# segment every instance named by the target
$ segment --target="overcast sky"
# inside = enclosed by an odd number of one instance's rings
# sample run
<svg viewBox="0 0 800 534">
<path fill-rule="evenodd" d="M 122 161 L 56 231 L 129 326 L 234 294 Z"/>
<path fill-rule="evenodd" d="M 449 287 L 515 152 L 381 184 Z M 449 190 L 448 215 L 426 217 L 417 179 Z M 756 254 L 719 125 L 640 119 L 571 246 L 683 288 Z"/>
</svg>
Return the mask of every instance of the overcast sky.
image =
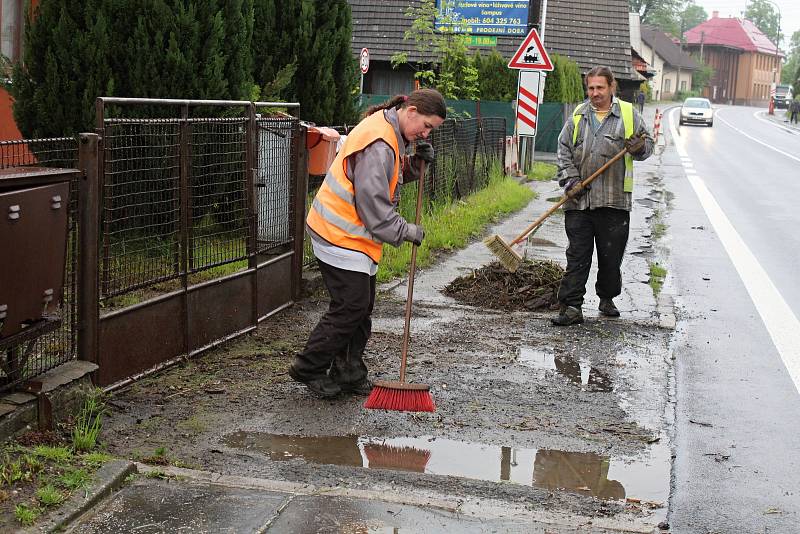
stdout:
<svg viewBox="0 0 800 534">
<path fill-rule="evenodd" d="M 794 32 L 800 30 L 800 0 L 771 0 L 772 4 L 777 5 L 779 11 L 781 16 L 781 30 L 785 40 L 780 45 L 785 48 L 788 43 L 789 39 Z M 696 4 L 702 6 L 711 17 L 713 11 L 719 11 L 719 17 L 742 17 L 746 4 L 746 0 L 695 0 Z M 767 36 L 772 39 L 774 36 Z"/>
</svg>

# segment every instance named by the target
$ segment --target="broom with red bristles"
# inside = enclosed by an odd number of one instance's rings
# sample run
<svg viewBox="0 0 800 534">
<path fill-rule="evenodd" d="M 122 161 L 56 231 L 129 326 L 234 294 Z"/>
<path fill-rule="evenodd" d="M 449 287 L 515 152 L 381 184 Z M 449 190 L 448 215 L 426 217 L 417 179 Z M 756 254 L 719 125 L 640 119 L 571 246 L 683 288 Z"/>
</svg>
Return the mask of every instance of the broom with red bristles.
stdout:
<svg viewBox="0 0 800 534">
<path fill-rule="evenodd" d="M 408 286 L 408 292 L 406 306 L 399 381 L 375 381 L 373 389 L 363 406 L 368 409 L 377 409 L 420 412 L 435 412 L 435 406 L 428 384 L 413 384 L 405 382 L 406 366 L 410 333 L 411 309 L 416 265 L 417 245 L 412 243 L 412 250 Z M 420 159 L 417 201 L 416 206 L 415 224 L 419 227 L 421 216 L 425 167 L 425 161 Z"/>
</svg>

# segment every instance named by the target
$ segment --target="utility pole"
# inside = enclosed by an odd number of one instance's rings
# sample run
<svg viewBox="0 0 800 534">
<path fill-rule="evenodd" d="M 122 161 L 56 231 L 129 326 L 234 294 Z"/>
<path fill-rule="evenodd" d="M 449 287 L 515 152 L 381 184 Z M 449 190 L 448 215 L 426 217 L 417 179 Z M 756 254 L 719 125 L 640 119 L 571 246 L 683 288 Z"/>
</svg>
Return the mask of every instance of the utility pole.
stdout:
<svg viewBox="0 0 800 534">
<path fill-rule="evenodd" d="M 704 59 L 704 52 L 703 54 L 704 46 L 704 31 L 701 31 L 700 50 L 700 59 L 703 64 L 705 64 Z"/>
<path fill-rule="evenodd" d="M 680 92 L 681 74 L 681 67 L 683 51 L 684 31 L 685 23 L 685 19 L 682 13 L 681 15 L 680 24 L 679 47 L 679 52 L 677 70 L 677 77 L 675 91 L 676 95 L 679 90 Z"/>
<path fill-rule="evenodd" d="M 770 95 L 770 99 L 768 107 L 768 114 L 774 115 L 775 98 L 777 83 L 777 75 L 780 64 L 780 55 L 779 50 L 781 18 L 781 12 L 777 3 L 771 0 L 766 0 L 774 6 L 777 11 L 778 21 L 775 38 L 775 65 L 773 69 L 773 80 Z"/>
</svg>

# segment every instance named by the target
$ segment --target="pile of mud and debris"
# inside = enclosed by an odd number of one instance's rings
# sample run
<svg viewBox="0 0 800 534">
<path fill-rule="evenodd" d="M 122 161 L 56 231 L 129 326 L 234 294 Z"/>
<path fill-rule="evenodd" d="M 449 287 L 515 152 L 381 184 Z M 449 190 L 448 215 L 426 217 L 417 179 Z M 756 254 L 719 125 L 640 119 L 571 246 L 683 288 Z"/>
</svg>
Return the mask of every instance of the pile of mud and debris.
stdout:
<svg viewBox="0 0 800 534">
<path fill-rule="evenodd" d="M 540 309 L 555 309 L 557 305 L 557 292 L 565 271 L 558 263 L 548 260 L 524 260 L 515 273 L 510 272 L 499 262 L 494 262 L 454 280 L 444 288 L 443 293 L 465 304 L 481 307 L 509 311 L 528 311 Z"/>
</svg>

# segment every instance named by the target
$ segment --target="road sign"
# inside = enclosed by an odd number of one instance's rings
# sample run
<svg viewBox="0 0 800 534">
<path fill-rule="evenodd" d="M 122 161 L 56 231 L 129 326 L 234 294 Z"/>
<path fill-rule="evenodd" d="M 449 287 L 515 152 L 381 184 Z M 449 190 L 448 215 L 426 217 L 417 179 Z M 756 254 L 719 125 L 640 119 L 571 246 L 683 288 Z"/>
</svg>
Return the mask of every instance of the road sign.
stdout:
<svg viewBox="0 0 800 534">
<path fill-rule="evenodd" d="M 520 74 L 517 98 L 517 134 L 523 136 L 535 136 L 538 119 L 538 106 L 540 99 L 540 81 L 541 73 L 538 71 L 521 71 Z"/>
<path fill-rule="evenodd" d="M 360 55 L 360 69 L 362 74 L 366 74 L 368 72 L 370 60 L 369 56 L 369 52 L 367 48 L 362 48 Z"/>
<path fill-rule="evenodd" d="M 516 69 L 553 71 L 553 65 L 543 45 L 536 29 L 531 29 L 527 36 L 508 64 L 509 68 Z"/>
</svg>

